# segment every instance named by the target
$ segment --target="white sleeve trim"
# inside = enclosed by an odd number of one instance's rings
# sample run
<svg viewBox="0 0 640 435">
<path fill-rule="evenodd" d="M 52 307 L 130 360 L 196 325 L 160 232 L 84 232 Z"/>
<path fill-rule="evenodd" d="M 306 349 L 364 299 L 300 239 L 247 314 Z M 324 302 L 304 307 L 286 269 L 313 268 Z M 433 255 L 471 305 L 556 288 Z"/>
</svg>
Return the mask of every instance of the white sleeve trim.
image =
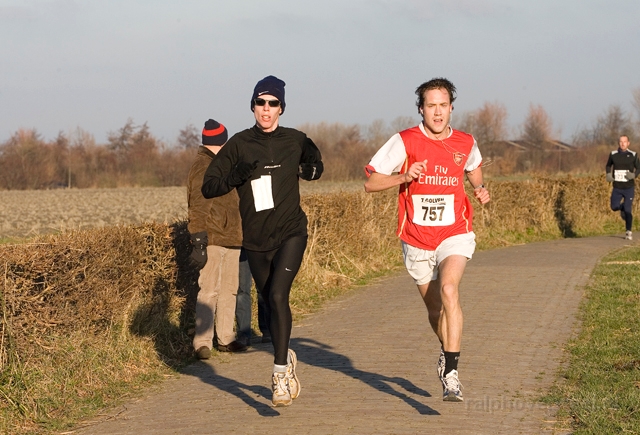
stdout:
<svg viewBox="0 0 640 435">
<path fill-rule="evenodd" d="M 482 162 L 482 157 L 478 147 L 477 142 L 474 137 L 474 143 L 469 156 L 466 163 L 465 167 L 465 171 L 470 172 L 474 170 L 480 166 Z"/>
<path fill-rule="evenodd" d="M 378 173 L 386 175 L 390 175 L 395 172 L 399 172 L 407 157 L 406 150 L 402 139 L 399 133 L 396 133 L 380 148 L 372 158 L 368 166 L 371 166 Z"/>
</svg>

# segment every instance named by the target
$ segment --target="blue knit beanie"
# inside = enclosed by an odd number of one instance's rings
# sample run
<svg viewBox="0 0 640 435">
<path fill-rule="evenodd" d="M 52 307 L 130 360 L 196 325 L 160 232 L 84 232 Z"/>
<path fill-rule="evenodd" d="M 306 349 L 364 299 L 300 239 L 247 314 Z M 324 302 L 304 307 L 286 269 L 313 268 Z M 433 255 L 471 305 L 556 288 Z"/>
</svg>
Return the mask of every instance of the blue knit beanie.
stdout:
<svg viewBox="0 0 640 435">
<path fill-rule="evenodd" d="M 254 111 L 254 100 L 262 95 L 270 95 L 276 97 L 281 103 L 282 114 L 284 113 L 285 107 L 285 82 L 271 75 L 264 78 L 257 83 L 254 89 L 251 101 L 251 110 Z"/>
</svg>

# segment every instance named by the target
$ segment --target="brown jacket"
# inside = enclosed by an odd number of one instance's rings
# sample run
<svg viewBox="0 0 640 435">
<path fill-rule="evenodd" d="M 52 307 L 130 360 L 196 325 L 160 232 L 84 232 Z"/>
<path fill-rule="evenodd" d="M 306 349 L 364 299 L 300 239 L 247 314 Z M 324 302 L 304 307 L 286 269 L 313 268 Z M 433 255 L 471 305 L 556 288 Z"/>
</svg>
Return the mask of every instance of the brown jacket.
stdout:
<svg viewBox="0 0 640 435">
<path fill-rule="evenodd" d="M 188 211 L 188 229 L 191 235 L 206 231 L 208 236 L 208 244 L 227 247 L 240 247 L 242 243 L 242 233 L 238 194 L 235 189 L 222 196 L 209 199 L 203 197 L 201 190 L 205 173 L 211 161 L 217 156 L 203 145 L 198 150 L 197 156 L 189 172 L 187 189 Z"/>
</svg>

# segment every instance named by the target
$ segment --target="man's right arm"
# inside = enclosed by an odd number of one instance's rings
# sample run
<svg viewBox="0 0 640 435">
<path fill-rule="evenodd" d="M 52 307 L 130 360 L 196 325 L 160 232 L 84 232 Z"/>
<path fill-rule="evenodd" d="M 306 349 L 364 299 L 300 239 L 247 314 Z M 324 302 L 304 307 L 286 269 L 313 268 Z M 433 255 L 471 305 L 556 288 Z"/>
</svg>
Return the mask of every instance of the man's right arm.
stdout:
<svg viewBox="0 0 640 435">
<path fill-rule="evenodd" d="M 613 165 L 613 160 L 612 155 L 610 152 L 606 166 L 606 181 L 609 182 L 613 182 L 614 180 L 613 175 L 611 170 Z"/>
<path fill-rule="evenodd" d="M 417 179 L 422 171 L 426 170 L 427 161 L 425 160 L 420 162 L 414 162 L 406 173 L 392 175 L 388 175 L 375 172 L 370 173 L 368 180 L 364 183 L 365 192 L 370 193 L 381 191 L 407 183 Z"/>
<path fill-rule="evenodd" d="M 614 163 L 613 162 L 612 154 L 610 152 L 606 166 L 606 172 L 609 173 L 611 172 L 611 169 Z"/>
<path fill-rule="evenodd" d="M 222 147 L 216 156 L 211 162 L 204 174 L 201 192 L 204 198 L 210 198 L 222 196 L 234 189 L 236 186 L 229 185 L 229 177 L 237 162 L 237 156 L 233 151 L 229 141 L 225 146 Z"/>
<path fill-rule="evenodd" d="M 402 167 L 406 165 L 407 154 L 402 137 L 400 133 L 396 133 L 379 149 L 365 168 L 365 171 L 368 178 L 364 185 L 365 192 L 369 193 L 382 191 L 394 187 L 399 186 L 405 183 L 409 183 L 418 177 L 422 171 L 426 171 L 426 160 L 419 162 L 415 162 L 410 166 L 406 172 L 402 173 Z"/>
<path fill-rule="evenodd" d="M 365 192 L 370 193 L 382 191 L 402 184 L 411 180 L 407 180 L 407 174 L 387 175 L 373 172 L 365 183 L 364 186 Z"/>
<path fill-rule="evenodd" d="M 191 234 L 202 232 L 207 230 L 207 222 L 214 199 L 207 199 L 202 194 L 202 182 L 207 166 L 201 161 L 193 167 L 190 173 L 190 179 L 188 185 L 188 229 Z"/>
</svg>

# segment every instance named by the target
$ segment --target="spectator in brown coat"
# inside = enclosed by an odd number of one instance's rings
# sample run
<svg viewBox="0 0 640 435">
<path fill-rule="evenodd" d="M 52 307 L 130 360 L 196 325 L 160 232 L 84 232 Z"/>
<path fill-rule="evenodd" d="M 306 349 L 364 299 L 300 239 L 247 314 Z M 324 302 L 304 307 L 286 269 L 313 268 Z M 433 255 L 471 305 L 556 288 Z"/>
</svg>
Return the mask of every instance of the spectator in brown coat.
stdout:
<svg viewBox="0 0 640 435">
<path fill-rule="evenodd" d="M 226 127 L 210 118 L 205 124 L 202 134 L 202 144 L 188 175 L 188 228 L 193 249 L 190 259 L 197 267 L 201 268 L 198 281 L 199 289 L 196 306 L 196 329 L 193 344 L 198 359 L 206 359 L 210 357 L 215 331 L 218 352 L 241 352 L 247 349 L 246 345 L 237 341 L 234 330 L 236 301 L 239 283 L 239 261 L 242 238 L 241 220 L 238 203 L 238 194 L 234 189 L 224 196 L 208 199 L 204 198 L 201 191 L 204 175 L 208 167 L 227 140 L 228 136 Z"/>
</svg>

